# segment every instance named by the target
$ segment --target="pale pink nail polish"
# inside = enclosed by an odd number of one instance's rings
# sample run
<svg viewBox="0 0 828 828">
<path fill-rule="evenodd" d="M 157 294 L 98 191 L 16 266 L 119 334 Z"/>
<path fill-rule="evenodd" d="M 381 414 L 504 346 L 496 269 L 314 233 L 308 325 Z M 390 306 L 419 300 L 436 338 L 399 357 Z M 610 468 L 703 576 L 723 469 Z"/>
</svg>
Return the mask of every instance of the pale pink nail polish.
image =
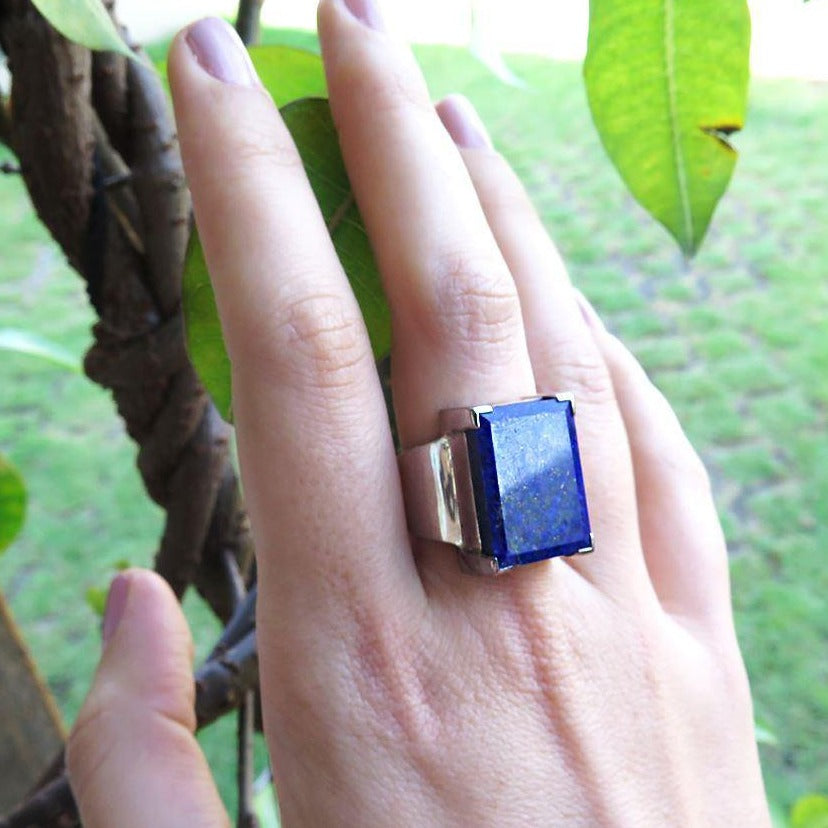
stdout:
<svg viewBox="0 0 828 828">
<path fill-rule="evenodd" d="M 491 149 L 493 145 L 486 128 L 472 104 L 463 95 L 450 95 L 438 103 L 436 107 L 437 112 L 444 126 L 457 146 L 468 149 L 485 148 Z"/>
<path fill-rule="evenodd" d="M 226 21 L 213 17 L 209 17 L 196 22 L 189 27 L 185 35 L 185 40 L 199 65 L 211 76 L 225 83 L 242 86 L 253 86 L 259 82 L 246 49 L 235 31 Z"/>
<path fill-rule="evenodd" d="M 104 645 L 112 638 L 121 620 L 126 606 L 130 584 L 130 578 L 124 573 L 120 573 L 113 579 L 109 591 L 103 620 L 102 635 Z"/>
</svg>

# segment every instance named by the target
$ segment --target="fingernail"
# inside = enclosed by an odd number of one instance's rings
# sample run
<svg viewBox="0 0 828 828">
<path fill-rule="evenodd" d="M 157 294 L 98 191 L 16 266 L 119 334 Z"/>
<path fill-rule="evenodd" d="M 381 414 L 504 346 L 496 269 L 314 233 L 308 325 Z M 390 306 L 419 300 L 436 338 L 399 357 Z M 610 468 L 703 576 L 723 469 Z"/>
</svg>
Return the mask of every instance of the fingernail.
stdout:
<svg viewBox="0 0 828 828">
<path fill-rule="evenodd" d="M 121 620 L 126 606 L 130 583 L 128 576 L 122 573 L 114 578 L 109 589 L 102 629 L 102 636 L 104 645 L 112 638 Z"/>
<path fill-rule="evenodd" d="M 463 95 L 451 95 L 439 102 L 436 107 L 437 112 L 444 126 L 457 146 L 470 149 L 481 148 L 491 149 L 493 145 L 488 132 L 473 105 Z"/>
<path fill-rule="evenodd" d="M 243 86 L 252 86 L 258 84 L 258 79 L 247 51 L 237 33 L 226 21 L 213 17 L 209 17 L 196 22 L 187 29 L 185 39 L 199 65 L 214 78 L 226 83 Z"/>
<path fill-rule="evenodd" d="M 370 28 L 379 31 L 384 31 L 385 27 L 384 21 L 374 0 L 343 0 L 344 4 L 354 17 Z"/>
<path fill-rule="evenodd" d="M 572 289 L 582 315 L 589 327 L 596 331 L 603 332 L 606 328 L 593 306 L 581 291 L 577 289 Z"/>
</svg>

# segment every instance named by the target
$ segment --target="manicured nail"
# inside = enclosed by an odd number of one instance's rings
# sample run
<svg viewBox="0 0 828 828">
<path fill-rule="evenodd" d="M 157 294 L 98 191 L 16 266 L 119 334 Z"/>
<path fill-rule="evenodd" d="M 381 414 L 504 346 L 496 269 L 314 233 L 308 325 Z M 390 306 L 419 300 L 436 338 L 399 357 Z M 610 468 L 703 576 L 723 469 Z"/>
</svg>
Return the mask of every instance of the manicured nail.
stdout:
<svg viewBox="0 0 828 828">
<path fill-rule="evenodd" d="M 374 0 L 343 0 L 344 4 L 354 17 L 370 28 L 379 31 L 385 31 L 385 26 L 384 21 Z"/>
<path fill-rule="evenodd" d="M 130 583 L 129 577 L 122 572 L 114 578 L 109 589 L 102 629 L 102 636 L 104 645 L 112 638 L 123 615 L 126 606 Z"/>
<path fill-rule="evenodd" d="M 225 83 L 243 86 L 253 86 L 259 82 L 246 49 L 235 30 L 226 22 L 218 18 L 208 17 L 196 22 L 187 29 L 185 39 L 199 65 L 212 76 Z"/>
<path fill-rule="evenodd" d="M 450 95 L 438 103 L 436 107 L 437 112 L 444 126 L 457 146 L 468 149 L 485 148 L 491 149 L 493 145 L 488 132 L 473 105 L 463 95 Z"/>
<path fill-rule="evenodd" d="M 589 327 L 599 332 L 605 331 L 606 327 L 593 306 L 581 291 L 577 289 L 572 289 L 582 315 Z"/>
</svg>

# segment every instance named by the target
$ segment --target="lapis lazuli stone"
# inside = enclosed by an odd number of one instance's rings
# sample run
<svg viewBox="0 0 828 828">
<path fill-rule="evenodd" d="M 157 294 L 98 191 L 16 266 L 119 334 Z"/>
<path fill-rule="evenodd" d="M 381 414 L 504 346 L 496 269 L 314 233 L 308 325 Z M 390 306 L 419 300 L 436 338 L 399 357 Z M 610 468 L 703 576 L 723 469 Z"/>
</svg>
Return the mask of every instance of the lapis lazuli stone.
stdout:
<svg viewBox="0 0 828 828">
<path fill-rule="evenodd" d="M 592 545 L 584 484 L 575 429 L 573 403 L 552 398 L 495 406 L 492 412 L 479 415 L 480 428 L 466 432 L 478 520 L 484 554 L 495 556 L 500 569 L 557 556 L 573 554 Z"/>
</svg>

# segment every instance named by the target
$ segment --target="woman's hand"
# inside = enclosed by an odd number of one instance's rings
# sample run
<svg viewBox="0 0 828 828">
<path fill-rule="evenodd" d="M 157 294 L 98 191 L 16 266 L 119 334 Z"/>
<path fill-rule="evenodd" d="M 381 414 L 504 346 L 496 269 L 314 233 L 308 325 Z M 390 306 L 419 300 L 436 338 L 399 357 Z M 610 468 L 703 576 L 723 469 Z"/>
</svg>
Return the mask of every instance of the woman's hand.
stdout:
<svg viewBox="0 0 828 828">
<path fill-rule="evenodd" d="M 545 561 L 490 579 L 461 574 L 451 547 L 409 538 L 395 454 L 366 329 L 289 134 L 230 28 L 214 19 L 197 23 L 175 40 L 168 65 L 184 159 L 233 369 L 234 409 L 245 490 L 258 553 L 258 627 L 264 721 L 285 825 L 768 825 L 754 738 L 749 690 L 732 623 L 726 551 L 704 470 L 668 405 L 635 361 L 571 287 L 560 259 L 519 183 L 465 100 L 452 97 L 434 109 L 411 53 L 388 34 L 368 0 L 322 0 L 319 27 L 333 111 L 350 179 L 377 258 L 393 318 L 393 393 L 399 436 L 405 447 L 437 438 L 439 410 L 569 390 L 578 400 L 578 430 L 596 546 L 591 557 Z M 154 575 L 130 573 L 123 578 L 98 677 L 69 744 L 69 769 L 86 825 L 155 825 L 207 825 L 227 822 L 193 739 L 186 633 L 178 607 Z"/>
</svg>

